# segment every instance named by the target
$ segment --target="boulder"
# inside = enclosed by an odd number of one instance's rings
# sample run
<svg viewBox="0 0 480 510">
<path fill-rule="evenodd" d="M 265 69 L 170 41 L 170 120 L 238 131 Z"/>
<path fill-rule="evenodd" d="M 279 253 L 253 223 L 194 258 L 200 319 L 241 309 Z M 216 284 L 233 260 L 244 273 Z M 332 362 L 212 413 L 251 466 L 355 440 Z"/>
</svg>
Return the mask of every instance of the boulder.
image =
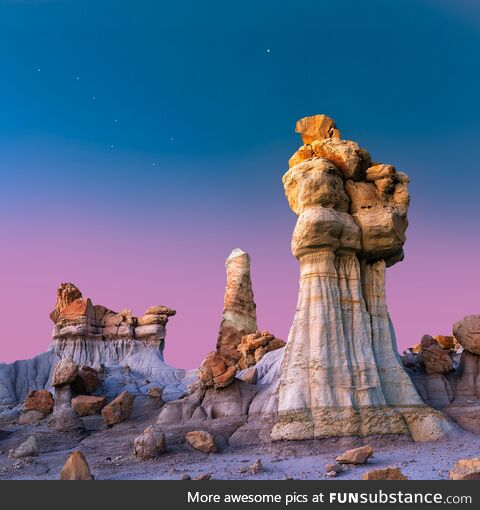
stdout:
<svg viewBox="0 0 480 510">
<path fill-rule="evenodd" d="M 362 446 L 362 447 L 351 449 L 343 453 L 343 454 L 336 458 L 336 461 L 342 464 L 354 464 L 356 465 L 361 464 L 365 464 L 372 455 L 373 455 L 374 451 L 371 446 Z"/>
<path fill-rule="evenodd" d="M 100 381 L 99 372 L 90 366 L 83 365 L 78 367 L 78 370 L 75 378 L 72 383 L 72 389 L 75 393 L 80 394 L 89 394 L 94 392 L 100 385 Z"/>
<path fill-rule="evenodd" d="M 143 459 L 151 459 L 156 457 L 165 451 L 166 447 L 165 433 L 156 425 L 152 425 L 146 429 L 143 433 L 134 440 L 134 455 Z"/>
<path fill-rule="evenodd" d="M 458 345 L 454 336 L 450 336 L 438 335 L 437 336 L 433 336 L 433 337 L 440 346 L 444 349 L 454 350 L 457 346 Z"/>
<path fill-rule="evenodd" d="M 61 310 L 56 321 L 61 323 L 70 322 L 74 323 L 83 321 L 88 322 L 92 321 L 95 316 L 95 311 L 92 303 L 89 298 L 84 298 L 80 297 L 71 302 L 70 304 Z"/>
<path fill-rule="evenodd" d="M 71 358 L 66 357 L 61 359 L 56 365 L 53 372 L 52 383 L 53 387 L 58 387 L 70 384 L 74 381 L 76 377 L 78 372 L 78 368 L 77 364 L 73 362 Z"/>
<path fill-rule="evenodd" d="M 282 348 L 286 345 L 284 341 L 277 338 L 267 331 L 257 332 L 242 337 L 241 341 L 237 348 L 241 356 L 238 361 L 238 365 L 241 370 L 245 369 L 254 365 L 261 360 L 266 353 L 277 349 Z"/>
<path fill-rule="evenodd" d="M 32 390 L 28 395 L 24 403 L 23 407 L 25 412 L 32 411 L 37 411 L 45 415 L 51 413 L 53 409 L 54 404 L 54 400 L 52 394 L 47 390 Z"/>
<path fill-rule="evenodd" d="M 336 126 L 335 121 L 326 115 L 322 114 L 316 115 L 305 117 L 297 121 L 295 129 L 295 132 L 300 133 L 304 144 L 310 144 L 316 140 L 322 140 L 326 138 L 333 138 L 340 139 L 340 133 Z"/>
<path fill-rule="evenodd" d="M 363 474 L 362 479 L 365 480 L 408 480 L 408 477 L 402 474 L 399 468 L 395 467 L 389 467 L 381 469 L 371 470 Z"/>
<path fill-rule="evenodd" d="M 35 436 L 30 436 L 27 440 L 14 450 L 10 452 L 10 458 L 18 458 L 38 456 L 39 454 L 39 450 L 37 442 Z"/>
<path fill-rule="evenodd" d="M 444 349 L 441 347 L 433 337 L 426 335 L 421 339 L 421 349 L 420 354 L 426 370 L 427 374 L 445 374 L 453 370 L 453 358 L 450 350 Z"/>
<path fill-rule="evenodd" d="M 61 471 L 60 478 L 62 480 L 93 480 L 93 477 L 90 471 L 90 469 L 85 457 L 81 451 L 75 451 L 71 453 Z"/>
<path fill-rule="evenodd" d="M 128 391 L 124 391 L 119 395 L 109 404 L 103 408 L 102 415 L 107 425 L 112 426 L 128 419 L 133 411 L 134 397 Z"/>
<path fill-rule="evenodd" d="M 453 333 L 455 337 L 465 350 L 475 354 L 480 355 L 480 315 L 470 315 L 465 317 L 460 321 L 456 322 L 453 327 Z"/>
<path fill-rule="evenodd" d="M 98 414 L 103 408 L 107 403 L 107 397 L 97 396 L 80 395 L 72 399 L 71 403 L 73 408 L 77 413 L 80 417 Z"/>
<path fill-rule="evenodd" d="M 205 453 L 212 453 L 217 451 L 217 448 L 214 437 L 211 433 L 201 430 L 197 430 L 188 432 L 185 437 L 188 444 L 197 450 L 201 451 Z"/>
<path fill-rule="evenodd" d="M 480 457 L 475 457 L 477 458 L 463 459 L 459 460 L 449 472 L 449 476 L 451 480 L 480 480 Z"/>
<path fill-rule="evenodd" d="M 310 159 L 314 157 L 313 149 L 312 149 L 311 145 L 302 145 L 293 155 L 289 161 L 289 167 L 292 167 L 302 162 Z"/>
<path fill-rule="evenodd" d="M 203 385 L 207 388 L 212 387 L 216 389 L 224 388 L 232 383 L 238 370 L 235 358 L 233 358 L 227 354 L 223 354 L 222 351 L 215 351 L 210 353 L 209 353 L 201 365 L 199 371 L 199 377 Z"/>
</svg>

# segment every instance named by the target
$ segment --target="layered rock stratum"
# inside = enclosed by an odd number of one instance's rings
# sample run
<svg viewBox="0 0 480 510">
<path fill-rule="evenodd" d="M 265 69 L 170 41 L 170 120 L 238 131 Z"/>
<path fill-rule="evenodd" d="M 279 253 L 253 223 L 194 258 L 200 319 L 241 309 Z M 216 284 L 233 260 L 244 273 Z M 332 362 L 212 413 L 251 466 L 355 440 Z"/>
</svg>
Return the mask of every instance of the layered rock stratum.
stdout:
<svg viewBox="0 0 480 510">
<path fill-rule="evenodd" d="M 70 368 L 79 373 L 63 375 L 72 378 L 72 389 L 79 394 L 96 392 L 104 396 L 113 397 L 126 390 L 134 395 L 147 394 L 151 387 L 163 388 L 163 398 L 167 400 L 177 398 L 186 393 L 187 386 L 194 376 L 184 370 L 171 367 L 165 363 L 163 355 L 168 319 L 176 314 L 174 310 L 161 305 L 149 307 L 143 316 L 135 317 L 130 310 L 114 311 L 102 305 L 94 305 L 90 299 L 84 297 L 79 289 L 72 283 L 62 283 L 58 289 L 56 303 L 50 317 L 54 323 L 51 343 L 47 352 L 28 360 L 22 360 L 9 364 L 0 363 L 0 405 L 12 405 L 23 401 L 32 390 L 51 389 L 57 383 L 53 380 L 53 367 L 60 361 L 71 360 Z"/>
</svg>

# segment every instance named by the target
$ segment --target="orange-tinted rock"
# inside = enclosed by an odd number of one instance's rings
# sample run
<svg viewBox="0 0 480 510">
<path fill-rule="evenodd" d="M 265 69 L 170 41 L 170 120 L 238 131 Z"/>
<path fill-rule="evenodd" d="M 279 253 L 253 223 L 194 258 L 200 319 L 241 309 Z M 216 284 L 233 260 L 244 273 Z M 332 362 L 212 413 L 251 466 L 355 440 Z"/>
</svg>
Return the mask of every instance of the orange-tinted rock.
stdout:
<svg viewBox="0 0 480 510">
<path fill-rule="evenodd" d="M 454 467 L 449 473 L 450 479 L 455 480 L 480 480 L 480 456 L 475 458 L 467 459 L 462 459 L 457 462 Z"/>
<path fill-rule="evenodd" d="M 323 114 L 305 117 L 297 121 L 296 125 L 295 132 L 300 133 L 304 144 L 310 144 L 316 140 L 321 140 L 327 138 L 340 138 L 340 133 L 336 127 L 335 121 L 331 118 Z"/>
<path fill-rule="evenodd" d="M 80 394 L 88 394 L 92 393 L 99 387 L 100 383 L 100 379 L 98 371 L 91 367 L 85 365 L 81 365 L 78 369 L 76 377 L 72 383 L 72 388 L 75 393 Z"/>
<path fill-rule="evenodd" d="M 440 346 L 445 349 L 449 349 L 451 350 L 455 349 L 456 345 L 455 337 L 451 336 L 448 336 L 438 335 L 433 337 Z"/>
<path fill-rule="evenodd" d="M 91 300 L 87 298 L 78 298 L 72 302 L 67 306 L 60 311 L 57 321 L 77 321 L 81 319 L 85 319 L 87 321 L 93 321 L 95 317 L 95 311 L 92 304 Z"/>
<path fill-rule="evenodd" d="M 162 399 L 163 395 L 163 390 L 161 387 L 157 386 L 153 386 L 149 388 L 148 389 L 147 393 L 148 397 L 156 399 Z"/>
<path fill-rule="evenodd" d="M 96 396 L 81 395 L 72 399 L 71 403 L 73 408 L 77 413 L 80 417 L 85 416 L 98 414 L 107 403 L 106 397 Z"/>
<path fill-rule="evenodd" d="M 147 308 L 145 315 L 165 315 L 168 317 L 173 316 L 176 314 L 176 310 L 171 309 L 165 306 L 159 305 L 158 305 Z"/>
<path fill-rule="evenodd" d="M 403 475 L 399 468 L 395 467 L 387 467 L 389 468 L 378 469 L 369 471 L 363 474 L 362 479 L 365 480 L 409 480 L 405 475 Z"/>
<path fill-rule="evenodd" d="M 82 297 L 82 294 L 78 288 L 72 283 L 62 282 L 60 286 L 57 290 L 57 298 L 54 310 L 51 312 L 50 317 L 52 321 L 56 323 L 58 319 L 60 312 L 77 299 Z"/>
<path fill-rule="evenodd" d="M 60 480 L 94 480 L 92 475 L 88 464 L 82 452 L 78 451 L 75 451 L 71 453 L 61 471 Z"/>
<path fill-rule="evenodd" d="M 74 381 L 77 375 L 78 371 L 78 367 L 71 358 L 62 358 L 55 367 L 53 372 L 52 383 L 53 387 L 58 387 L 70 384 Z"/>
<path fill-rule="evenodd" d="M 54 400 L 52 395 L 49 391 L 45 390 L 32 390 L 28 395 L 24 403 L 24 412 L 33 411 L 37 411 L 45 415 L 51 413 L 53 409 L 54 404 Z"/>
<path fill-rule="evenodd" d="M 202 383 L 206 387 L 214 387 L 216 390 L 227 386 L 232 383 L 238 370 L 238 367 L 235 359 L 223 354 L 217 350 L 213 352 L 209 353 L 201 365 L 199 371 L 199 377 Z"/>
<path fill-rule="evenodd" d="M 285 346 L 285 342 L 277 338 L 267 331 L 257 332 L 243 337 L 237 349 L 241 353 L 241 357 L 238 362 L 239 369 L 244 369 L 254 365 L 261 360 L 266 353 L 283 347 Z"/>
<path fill-rule="evenodd" d="M 102 415 L 107 425 L 112 426 L 128 419 L 133 411 L 134 397 L 128 391 L 124 391 L 119 395 L 109 404 L 103 408 Z"/>
<path fill-rule="evenodd" d="M 310 159 L 315 156 L 314 155 L 312 148 L 310 145 L 304 145 L 300 147 L 290 159 L 289 162 L 289 167 L 292 167 L 306 160 Z"/>
<path fill-rule="evenodd" d="M 397 174 L 395 167 L 393 165 L 381 164 L 378 164 L 371 166 L 367 169 L 366 174 L 366 180 L 373 182 L 377 180 L 382 179 L 389 177 L 395 177 Z"/>
<path fill-rule="evenodd" d="M 205 453 L 209 453 L 216 452 L 217 448 L 214 437 L 212 434 L 206 431 L 197 430 L 186 433 L 186 441 L 194 448 Z"/>
<path fill-rule="evenodd" d="M 374 451 L 371 446 L 363 446 L 358 448 L 352 449 L 347 451 L 335 459 L 341 464 L 365 464 L 369 458 L 373 455 Z"/>
<path fill-rule="evenodd" d="M 367 151 L 360 148 L 356 142 L 331 138 L 327 138 L 319 141 L 315 141 L 311 143 L 315 157 L 322 157 L 333 163 L 343 174 L 345 179 L 351 179 L 357 181 L 361 180 L 365 175 L 366 170 L 369 165 L 371 160 Z"/>
</svg>

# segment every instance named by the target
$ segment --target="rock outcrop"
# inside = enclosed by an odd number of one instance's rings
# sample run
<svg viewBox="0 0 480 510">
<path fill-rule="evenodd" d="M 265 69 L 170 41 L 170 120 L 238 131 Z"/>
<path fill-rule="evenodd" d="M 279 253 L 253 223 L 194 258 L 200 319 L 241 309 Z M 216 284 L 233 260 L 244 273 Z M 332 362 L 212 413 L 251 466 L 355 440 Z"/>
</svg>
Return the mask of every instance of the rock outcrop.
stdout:
<svg viewBox="0 0 480 510">
<path fill-rule="evenodd" d="M 71 283 L 62 283 L 58 289 L 55 307 L 50 316 L 54 324 L 53 338 L 48 352 L 41 354 L 30 360 L 22 360 L 9 364 L 0 363 L 0 405 L 13 405 L 24 401 L 30 391 L 46 389 L 50 391 L 53 385 L 53 368 L 61 359 L 70 358 L 77 366 L 77 375 L 71 384 L 74 394 L 89 394 L 98 391 L 109 397 L 114 397 L 126 389 L 132 394 L 145 395 L 151 386 L 163 388 L 163 398 L 168 401 L 185 395 L 188 384 L 195 378 L 195 374 L 168 366 L 163 357 L 167 321 L 176 313 L 166 306 L 151 306 L 142 317 L 135 317 L 130 310 L 116 312 L 102 305 L 94 305 L 90 299 L 83 297 L 79 289 Z"/>
<path fill-rule="evenodd" d="M 450 480 L 480 480 L 480 457 L 475 458 L 467 459 L 462 459 L 458 461 L 453 468 L 449 473 Z"/>
<path fill-rule="evenodd" d="M 427 335 L 423 337 L 419 347 L 408 349 L 403 353 L 403 363 L 424 401 L 446 414 L 464 429 L 476 433 L 480 433 L 480 389 L 478 381 L 480 381 L 480 356 L 477 352 L 480 345 L 480 315 L 468 316 L 453 325 L 454 336 L 440 336 L 432 337 Z"/>
<path fill-rule="evenodd" d="M 325 135 L 325 130 L 318 128 L 316 137 L 312 136 L 315 130 L 309 130 L 309 147 L 301 148 L 303 162 L 298 156 L 282 180 L 290 207 L 299 216 L 292 238 L 292 253 L 300 261 L 300 289 L 297 309 L 283 358 L 278 395 L 278 417 L 272 433 L 272 439 L 308 439 L 331 436 L 383 434 L 409 434 L 416 440 L 439 439 L 451 426 L 444 416 L 424 404 L 402 366 L 396 350 L 396 342 L 385 299 L 385 269 L 402 259 L 409 201 L 408 177 L 391 166 L 372 163 L 368 152 L 353 142 Z M 334 122 L 323 120 L 321 124 L 334 126 Z"/>
<path fill-rule="evenodd" d="M 243 337 L 257 331 L 256 306 L 254 301 L 250 270 L 250 258 L 248 254 L 237 248 L 232 251 L 226 261 L 226 274 L 227 278 L 222 319 L 216 346 L 216 351 L 209 353 L 201 365 L 199 375 L 202 382 L 206 387 L 222 388 L 232 383 L 238 369 L 237 363 L 241 356 L 238 348 Z"/>
<path fill-rule="evenodd" d="M 285 342 L 277 338 L 267 331 L 258 332 L 242 337 L 241 341 L 237 348 L 241 356 L 237 363 L 240 370 L 243 370 L 253 366 L 261 360 L 266 353 L 285 347 Z"/>
</svg>

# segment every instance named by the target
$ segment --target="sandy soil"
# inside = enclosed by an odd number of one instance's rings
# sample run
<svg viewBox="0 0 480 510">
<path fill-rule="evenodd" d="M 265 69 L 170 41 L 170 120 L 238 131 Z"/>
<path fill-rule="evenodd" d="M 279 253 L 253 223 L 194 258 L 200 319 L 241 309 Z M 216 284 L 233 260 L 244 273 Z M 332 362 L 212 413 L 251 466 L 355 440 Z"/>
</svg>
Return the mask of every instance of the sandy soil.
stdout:
<svg viewBox="0 0 480 510">
<path fill-rule="evenodd" d="M 133 439 L 154 421 L 158 413 L 158 407 L 153 403 L 145 403 L 134 412 L 133 419 L 106 430 L 98 416 L 89 420 L 89 427 L 100 429 L 92 431 L 84 438 L 52 434 L 43 420 L 37 425 L 0 424 L 0 479 L 58 479 L 61 468 L 72 450 L 79 449 L 84 453 L 96 479 L 181 479 L 185 474 L 193 478 L 208 473 L 215 479 L 325 479 L 325 465 L 335 462 L 335 457 L 350 448 L 368 443 L 375 448 L 375 454 L 366 465 L 347 467 L 338 475 L 338 479 L 360 479 L 366 470 L 390 466 L 400 467 L 403 473 L 411 479 L 448 479 L 448 472 L 458 459 L 478 456 L 480 451 L 480 437 L 465 432 L 447 441 L 432 443 L 415 443 L 406 439 L 386 437 L 362 439 L 354 438 L 345 438 L 300 442 L 277 443 L 236 449 L 227 446 L 220 453 L 204 454 L 181 444 L 168 445 L 168 451 L 155 460 L 145 461 L 136 459 L 133 455 Z M 21 443 L 31 435 L 35 435 L 40 447 L 39 457 L 23 459 L 10 459 L 7 452 Z M 261 459 L 264 470 L 254 475 L 247 470 L 257 459 Z"/>
</svg>

